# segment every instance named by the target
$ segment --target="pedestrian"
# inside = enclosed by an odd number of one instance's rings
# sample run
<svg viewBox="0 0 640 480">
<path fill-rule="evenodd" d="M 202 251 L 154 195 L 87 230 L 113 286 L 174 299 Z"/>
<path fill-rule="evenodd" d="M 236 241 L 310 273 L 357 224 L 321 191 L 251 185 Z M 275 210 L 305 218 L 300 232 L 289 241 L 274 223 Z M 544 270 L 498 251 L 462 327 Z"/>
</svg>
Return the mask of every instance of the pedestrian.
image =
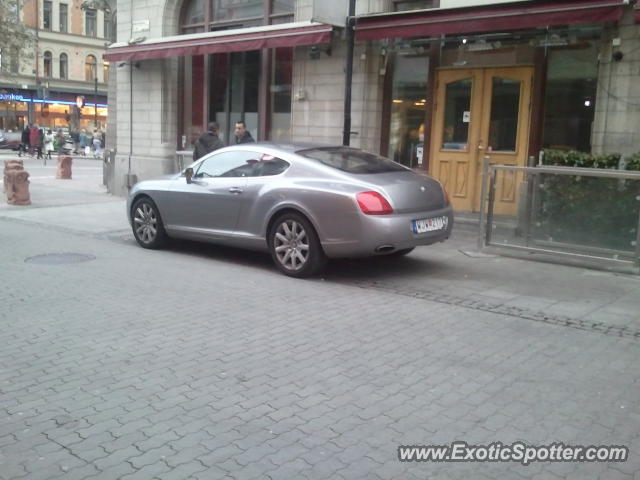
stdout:
<svg viewBox="0 0 640 480">
<path fill-rule="evenodd" d="M 208 125 L 208 130 L 201 135 L 196 142 L 194 148 L 193 159 L 194 161 L 215 150 L 224 147 L 224 144 L 218 136 L 219 127 L 217 122 L 210 122 Z"/>
<path fill-rule="evenodd" d="M 36 152 L 39 144 L 40 135 L 41 131 L 39 129 L 37 124 L 32 124 L 29 135 L 30 153 L 32 157 Z"/>
<path fill-rule="evenodd" d="M 82 156 L 86 156 L 87 154 L 86 150 L 89 144 L 89 140 L 86 131 L 87 130 L 83 128 L 79 134 L 80 152 Z"/>
<path fill-rule="evenodd" d="M 96 158 L 100 158 L 101 154 L 102 138 L 102 133 L 98 130 L 100 129 L 94 129 L 93 134 L 93 139 L 94 157 Z"/>
<path fill-rule="evenodd" d="M 240 144 L 256 142 L 255 141 L 248 130 L 247 130 L 245 122 L 241 120 L 235 123 L 235 130 L 236 144 Z"/>
<path fill-rule="evenodd" d="M 21 143 L 19 151 L 19 157 L 20 155 L 21 157 L 24 152 L 25 156 L 29 149 L 30 143 L 30 129 L 28 124 L 27 124 L 22 132 L 21 137 Z"/>
<path fill-rule="evenodd" d="M 54 139 L 54 147 L 58 154 L 58 155 L 62 155 L 64 153 L 64 149 L 66 141 L 66 139 L 62 130 L 63 129 L 58 129 Z"/>
<path fill-rule="evenodd" d="M 44 128 L 38 128 L 37 131 L 37 140 L 36 147 L 37 155 L 37 159 L 44 159 L 43 152 L 44 147 L 45 135 Z"/>
<path fill-rule="evenodd" d="M 78 130 L 76 129 L 75 129 L 71 131 L 70 135 L 72 139 L 74 147 L 73 148 L 73 153 L 77 155 L 80 147 L 80 135 Z"/>
<path fill-rule="evenodd" d="M 51 130 L 49 129 L 44 136 L 44 152 L 47 158 L 51 160 L 51 152 L 55 151 L 54 142 L 54 136 Z"/>
</svg>

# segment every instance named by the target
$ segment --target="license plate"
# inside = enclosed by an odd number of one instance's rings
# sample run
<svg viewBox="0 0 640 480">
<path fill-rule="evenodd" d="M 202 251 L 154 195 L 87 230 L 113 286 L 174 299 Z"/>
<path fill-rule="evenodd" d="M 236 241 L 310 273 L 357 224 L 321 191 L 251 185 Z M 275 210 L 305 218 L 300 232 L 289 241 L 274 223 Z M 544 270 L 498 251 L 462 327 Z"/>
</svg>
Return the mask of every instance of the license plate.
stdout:
<svg viewBox="0 0 640 480">
<path fill-rule="evenodd" d="M 413 232 L 417 234 L 422 233 L 439 230 L 446 229 L 448 225 L 448 218 L 449 217 L 445 216 L 427 219 L 417 220 L 411 221 L 411 228 Z"/>
</svg>

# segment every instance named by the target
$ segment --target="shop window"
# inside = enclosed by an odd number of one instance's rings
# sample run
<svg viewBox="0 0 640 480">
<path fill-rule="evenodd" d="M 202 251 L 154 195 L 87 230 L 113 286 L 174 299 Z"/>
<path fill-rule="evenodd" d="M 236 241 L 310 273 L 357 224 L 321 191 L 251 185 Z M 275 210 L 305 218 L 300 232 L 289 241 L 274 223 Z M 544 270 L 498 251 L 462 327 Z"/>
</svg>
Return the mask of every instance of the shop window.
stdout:
<svg viewBox="0 0 640 480">
<path fill-rule="evenodd" d="M 255 139 L 263 135 L 269 138 L 287 138 L 290 134 L 292 57 L 294 49 L 279 49 L 270 51 L 268 56 L 262 54 L 259 50 L 208 55 L 188 56 L 181 60 L 181 80 L 179 124 L 179 148 L 191 148 L 208 121 L 217 121 L 220 126 L 220 135 L 227 144 L 235 142 L 233 127 L 235 122 L 243 120 Z M 180 15 L 180 34 L 241 28 L 289 22 L 293 21 L 295 0 L 185 0 Z M 264 99 L 269 108 L 259 111 L 259 99 Z"/>
<path fill-rule="evenodd" d="M 272 71 L 270 89 L 270 98 L 271 114 L 269 139 L 276 141 L 290 141 L 291 117 L 292 80 L 293 58 L 293 50 L 289 48 L 273 49 Z"/>
<path fill-rule="evenodd" d="M 52 75 L 52 53 L 49 51 L 45 51 L 43 56 L 44 62 L 44 67 L 43 72 L 45 77 L 51 77 Z"/>
<path fill-rule="evenodd" d="M 85 60 L 85 81 L 93 81 L 97 78 L 96 63 L 96 57 L 92 55 L 88 55 Z"/>
<path fill-rule="evenodd" d="M 406 54 L 400 51 L 394 58 L 391 96 L 389 134 L 389 149 L 388 156 L 397 162 L 410 167 L 417 167 L 422 164 L 425 133 L 425 121 L 427 100 L 427 84 L 429 65 L 429 58 L 423 55 Z"/>
<path fill-rule="evenodd" d="M 549 148 L 587 152 L 591 152 L 591 128 L 594 117 L 597 87 L 598 57 L 598 49 L 596 41 L 582 43 L 582 48 L 560 49 L 551 49 L 548 53 L 548 61 L 544 118 L 543 147 Z"/>
<path fill-rule="evenodd" d="M 52 29 L 52 1 L 45 0 L 43 3 L 43 29 L 48 30 Z"/>
<path fill-rule="evenodd" d="M 63 79 L 67 79 L 68 77 L 68 58 L 67 54 L 63 53 L 60 55 L 59 64 L 60 78 Z"/>
<path fill-rule="evenodd" d="M 439 0 L 392 0 L 393 8 L 394 11 L 403 11 L 424 9 L 437 8 L 441 5 Z"/>
<path fill-rule="evenodd" d="M 62 4 L 62 2 L 59 6 L 59 31 L 65 33 L 68 31 L 68 5 L 66 4 Z"/>
<path fill-rule="evenodd" d="M 97 10 L 89 8 L 85 10 L 85 35 L 92 37 L 97 37 Z"/>
</svg>

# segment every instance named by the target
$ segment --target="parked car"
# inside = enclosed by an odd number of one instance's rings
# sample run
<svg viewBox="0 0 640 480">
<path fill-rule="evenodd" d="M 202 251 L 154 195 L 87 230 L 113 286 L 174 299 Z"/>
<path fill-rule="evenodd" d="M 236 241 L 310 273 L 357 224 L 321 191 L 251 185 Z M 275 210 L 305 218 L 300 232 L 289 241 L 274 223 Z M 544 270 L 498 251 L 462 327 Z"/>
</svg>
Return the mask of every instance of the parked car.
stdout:
<svg viewBox="0 0 640 480">
<path fill-rule="evenodd" d="M 282 145 L 263 143 L 253 143 L 228 147 L 212 152 L 177 174 L 137 183 L 130 191 L 127 206 L 128 217 L 136 240 L 142 248 L 161 248 L 169 238 L 184 238 L 270 252 L 276 266 L 285 274 L 296 277 L 306 277 L 318 271 L 328 258 L 407 254 L 417 246 L 444 241 L 449 237 L 453 223 L 453 213 L 447 194 L 439 182 L 383 157 L 350 147 L 313 145 Z"/>
<path fill-rule="evenodd" d="M 20 146 L 21 142 L 22 131 L 0 130 L 0 149 L 5 149 L 18 150 Z"/>
</svg>

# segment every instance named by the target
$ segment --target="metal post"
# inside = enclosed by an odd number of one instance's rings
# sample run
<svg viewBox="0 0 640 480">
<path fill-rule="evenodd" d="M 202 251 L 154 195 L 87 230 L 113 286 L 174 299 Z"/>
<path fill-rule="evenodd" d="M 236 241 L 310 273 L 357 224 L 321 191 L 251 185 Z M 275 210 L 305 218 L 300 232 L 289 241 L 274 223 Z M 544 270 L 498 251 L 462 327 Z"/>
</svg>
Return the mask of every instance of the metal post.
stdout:
<svg viewBox="0 0 640 480">
<path fill-rule="evenodd" d="M 94 78 L 95 83 L 94 96 L 94 128 L 98 128 L 97 111 L 97 103 L 98 89 L 97 68 L 97 62 L 96 60 L 95 80 Z"/>
<path fill-rule="evenodd" d="M 485 245 L 490 245 L 491 241 L 493 227 L 492 222 L 493 222 L 495 193 L 496 182 L 497 176 L 497 170 L 493 169 L 489 181 L 490 181 L 488 193 L 487 221 L 487 223 L 485 234 Z"/>
<path fill-rule="evenodd" d="M 479 227 L 479 231 L 477 247 L 480 251 L 484 246 L 484 231 L 485 209 L 487 187 L 488 175 L 489 171 L 490 159 L 489 155 L 485 155 L 483 158 L 481 183 L 480 206 Z"/>
<path fill-rule="evenodd" d="M 349 0 L 348 16 L 346 22 L 346 41 L 347 47 L 345 71 L 344 115 L 343 138 L 343 146 L 350 146 L 351 126 L 351 110 L 352 90 L 353 68 L 354 43 L 355 41 L 354 34 L 355 0 Z"/>
</svg>

